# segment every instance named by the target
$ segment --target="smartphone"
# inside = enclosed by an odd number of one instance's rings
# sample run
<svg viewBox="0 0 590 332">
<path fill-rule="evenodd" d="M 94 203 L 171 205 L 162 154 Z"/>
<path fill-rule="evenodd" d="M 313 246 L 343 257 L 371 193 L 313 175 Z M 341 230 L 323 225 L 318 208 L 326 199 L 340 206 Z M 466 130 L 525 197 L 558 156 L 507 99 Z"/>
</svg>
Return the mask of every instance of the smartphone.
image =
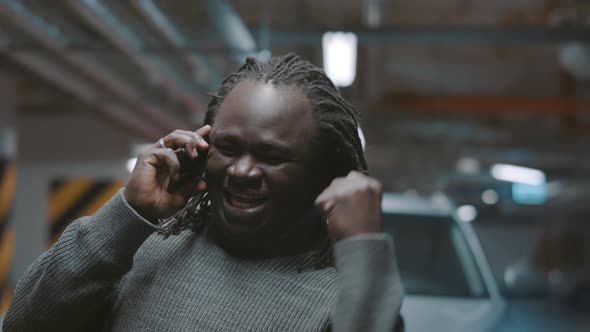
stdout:
<svg viewBox="0 0 590 332">
<path fill-rule="evenodd" d="M 183 148 L 177 152 L 177 156 L 179 160 L 180 166 L 180 175 L 182 180 L 192 180 L 197 182 L 203 178 L 205 174 L 206 170 L 207 155 L 207 151 L 199 151 L 199 154 L 197 158 L 191 159 L 187 151 Z"/>
</svg>

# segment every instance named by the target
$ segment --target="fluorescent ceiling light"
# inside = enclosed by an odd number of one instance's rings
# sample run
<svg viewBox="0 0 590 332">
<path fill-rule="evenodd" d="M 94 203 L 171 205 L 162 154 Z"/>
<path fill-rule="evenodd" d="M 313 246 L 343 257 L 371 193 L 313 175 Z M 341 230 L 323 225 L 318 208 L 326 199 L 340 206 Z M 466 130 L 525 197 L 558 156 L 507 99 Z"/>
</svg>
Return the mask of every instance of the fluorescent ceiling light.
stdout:
<svg viewBox="0 0 590 332">
<path fill-rule="evenodd" d="M 499 180 L 504 181 L 527 184 L 532 185 L 539 185 L 545 183 L 546 179 L 545 174 L 541 171 L 536 169 L 512 165 L 504 164 L 497 164 L 491 167 L 490 173 L 493 177 Z"/>
<path fill-rule="evenodd" d="M 356 75 L 357 49 L 357 37 L 355 33 L 335 32 L 325 32 L 322 38 L 323 60 L 324 69 L 326 73 L 336 86 L 342 87 L 346 87 L 352 84 Z"/>
<path fill-rule="evenodd" d="M 558 54 L 559 61 L 563 68 L 564 68 L 576 78 L 583 80 L 590 79 L 590 46 L 584 43 L 576 42 L 572 42 L 564 45 L 559 49 Z"/>
</svg>

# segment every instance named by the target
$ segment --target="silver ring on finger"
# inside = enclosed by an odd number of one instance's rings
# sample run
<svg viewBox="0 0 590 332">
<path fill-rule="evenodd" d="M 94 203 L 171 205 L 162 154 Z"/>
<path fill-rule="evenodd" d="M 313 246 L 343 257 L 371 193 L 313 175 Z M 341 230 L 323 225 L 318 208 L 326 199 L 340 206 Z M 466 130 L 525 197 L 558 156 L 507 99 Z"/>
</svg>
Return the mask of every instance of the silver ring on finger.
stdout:
<svg viewBox="0 0 590 332">
<path fill-rule="evenodd" d="M 159 141 L 158 141 L 161 148 L 166 148 L 165 144 L 164 143 L 163 138 L 160 138 Z"/>
</svg>

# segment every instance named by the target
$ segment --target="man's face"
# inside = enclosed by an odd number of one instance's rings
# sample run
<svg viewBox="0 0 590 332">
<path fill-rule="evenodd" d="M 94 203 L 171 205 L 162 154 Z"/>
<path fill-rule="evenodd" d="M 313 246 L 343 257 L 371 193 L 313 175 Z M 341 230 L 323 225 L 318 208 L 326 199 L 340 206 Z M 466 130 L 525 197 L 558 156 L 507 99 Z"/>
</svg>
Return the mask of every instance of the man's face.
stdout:
<svg viewBox="0 0 590 332">
<path fill-rule="evenodd" d="M 214 227 L 221 230 L 224 237 L 240 242 L 258 241 L 271 243 L 275 235 L 287 232 L 309 213 L 313 206 L 315 187 L 311 168 L 313 123 L 309 101 L 298 88 L 291 86 L 279 86 L 251 81 L 243 81 L 236 86 L 219 107 L 211 132 L 206 181 L 211 201 Z"/>
</svg>

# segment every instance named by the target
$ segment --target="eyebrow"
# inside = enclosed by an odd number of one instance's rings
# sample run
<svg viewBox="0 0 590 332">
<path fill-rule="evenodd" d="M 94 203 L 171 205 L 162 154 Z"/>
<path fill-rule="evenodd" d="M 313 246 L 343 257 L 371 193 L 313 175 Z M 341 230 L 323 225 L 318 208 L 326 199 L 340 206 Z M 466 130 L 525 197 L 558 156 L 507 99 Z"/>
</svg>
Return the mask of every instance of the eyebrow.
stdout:
<svg viewBox="0 0 590 332">
<path fill-rule="evenodd" d="M 255 149 L 262 150 L 269 150 L 283 154 L 289 157 L 294 157 L 295 155 L 294 151 L 290 148 L 284 145 L 273 142 L 258 142 L 254 144 Z M 212 143 L 215 144 L 215 141 L 225 141 L 229 143 L 238 143 L 241 141 L 237 137 L 231 134 L 221 133 L 222 134 L 212 135 L 211 137 Z"/>
</svg>

